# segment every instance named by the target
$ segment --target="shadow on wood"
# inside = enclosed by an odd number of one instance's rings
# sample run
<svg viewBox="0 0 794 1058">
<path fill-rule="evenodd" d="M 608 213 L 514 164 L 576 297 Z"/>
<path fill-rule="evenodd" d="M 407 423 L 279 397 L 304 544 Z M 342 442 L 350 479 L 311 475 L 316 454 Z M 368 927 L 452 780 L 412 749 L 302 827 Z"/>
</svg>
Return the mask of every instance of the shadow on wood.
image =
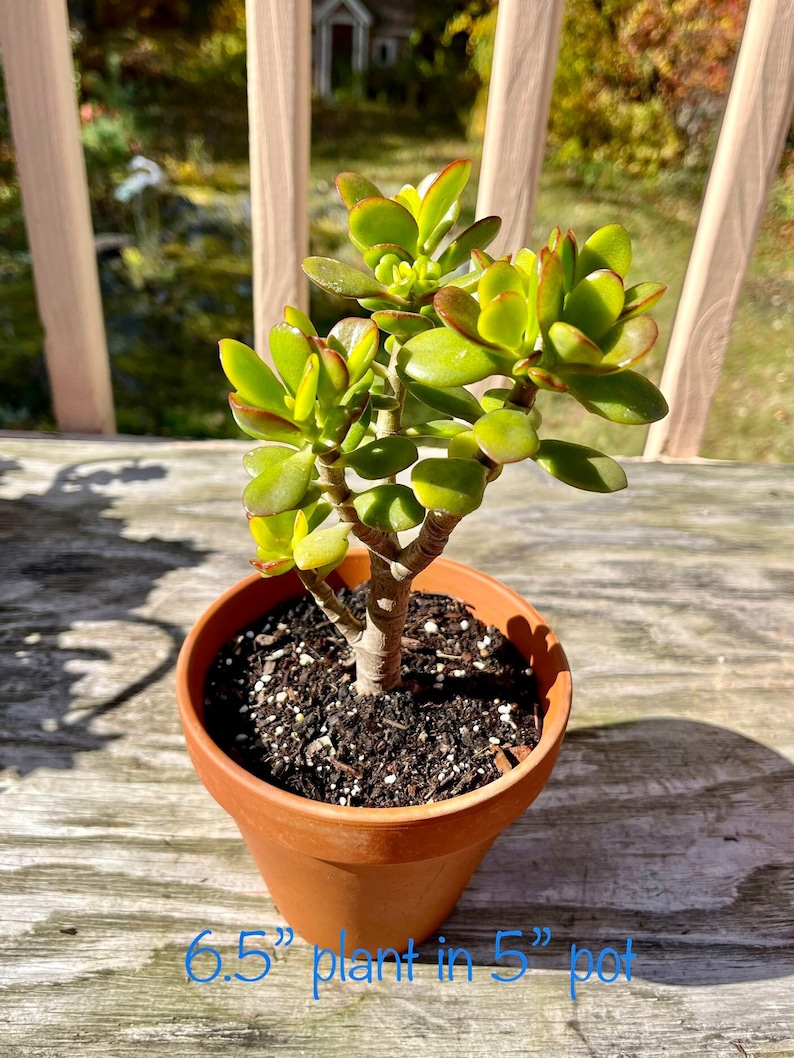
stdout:
<svg viewBox="0 0 794 1058">
<path fill-rule="evenodd" d="M 152 537 L 142 540 L 125 536 L 125 521 L 109 515 L 115 489 L 166 477 L 167 468 L 130 461 L 121 466 L 108 460 L 106 465 L 79 464 L 61 469 L 46 492 L 0 501 L 0 581 L 4 589 L 0 612 L 0 769 L 11 768 L 23 775 L 38 767 L 71 768 L 77 752 L 102 748 L 113 736 L 102 736 L 89 729 L 92 719 L 117 707 L 173 670 L 183 630 L 168 622 L 136 615 L 157 581 L 170 570 L 198 565 L 207 552 L 188 544 Z M 79 684 L 86 671 L 93 670 L 96 685 L 86 696 Z M 0 476 L 20 468 L 14 461 L 1 461 Z"/>
<path fill-rule="evenodd" d="M 494 937 L 498 930 L 522 930 L 525 937 L 505 939 L 503 946 L 524 950 L 531 968 L 569 970 L 572 943 L 597 953 L 607 947 L 623 950 L 630 936 L 636 956 L 631 976 L 672 985 L 715 985 L 780 977 L 794 972 L 794 816 L 791 812 L 794 768 L 784 757 L 760 744 L 720 727 L 680 720 L 656 719 L 574 731 L 567 736 L 553 777 L 535 805 L 497 841 L 450 918 L 440 930 L 449 944 L 465 947 L 479 965 L 494 965 Z M 534 927 L 550 927 L 553 937 L 547 947 L 531 948 Z M 437 948 L 424 945 L 425 959 L 435 962 Z M 498 972 L 509 976 L 506 959 Z"/>
</svg>

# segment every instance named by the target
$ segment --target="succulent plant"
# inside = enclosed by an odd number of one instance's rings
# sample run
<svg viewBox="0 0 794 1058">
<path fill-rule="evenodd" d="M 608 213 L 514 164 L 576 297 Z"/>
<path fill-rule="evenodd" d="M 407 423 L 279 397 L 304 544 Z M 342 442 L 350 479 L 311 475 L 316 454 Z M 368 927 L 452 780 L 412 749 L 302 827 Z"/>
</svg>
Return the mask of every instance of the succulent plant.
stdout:
<svg viewBox="0 0 794 1058">
<path fill-rule="evenodd" d="M 590 412 L 617 423 L 644 424 L 662 418 L 668 409 L 658 388 L 631 368 L 651 350 L 658 336 L 657 324 L 646 314 L 664 293 L 664 285 L 650 282 L 624 287 L 632 256 L 630 237 L 619 223 L 600 228 L 579 247 L 573 232 L 557 228 L 537 255 L 526 248 L 496 261 L 485 251 L 501 228 L 499 217 L 482 218 L 441 247 L 458 218 L 471 163 L 458 161 L 387 198 L 366 177 L 342 172 L 335 183 L 349 214 L 349 239 L 362 255 L 366 271 L 332 259 L 309 256 L 302 267 L 316 286 L 357 303 L 370 315 L 343 318 L 322 338 L 305 314 L 292 306 L 270 334 L 271 369 L 251 348 L 228 338 L 219 343 L 222 366 L 235 391 L 230 396 L 231 411 L 241 430 L 264 442 L 243 457 L 250 479 L 242 497 L 256 546 L 255 568 L 268 578 L 293 569 L 355 651 L 358 693 L 377 694 L 399 684 L 403 626 L 412 579 L 440 554 L 458 521 L 481 505 L 487 484 L 499 475 L 504 464 L 531 459 L 548 474 L 572 486 L 595 492 L 614 492 L 627 486 L 624 470 L 614 459 L 589 447 L 540 437 L 541 415 L 535 405 L 539 393 L 568 394 Z M 369 549 L 372 569 L 366 620 L 358 621 L 326 582 L 327 575 L 344 559 L 352 532 Z M 501 375 L 506 383 L 476 397 L 466 386 Z M 404 412 L 407 393 L 420 413 L 409 426 Z M 416 442 L 431 442 L 436 450 L 421 456 Z M 407 544 L 397 535 L 418 527 Z M 410 480 L 396 479 L 410 468 Z"/>
</svg>

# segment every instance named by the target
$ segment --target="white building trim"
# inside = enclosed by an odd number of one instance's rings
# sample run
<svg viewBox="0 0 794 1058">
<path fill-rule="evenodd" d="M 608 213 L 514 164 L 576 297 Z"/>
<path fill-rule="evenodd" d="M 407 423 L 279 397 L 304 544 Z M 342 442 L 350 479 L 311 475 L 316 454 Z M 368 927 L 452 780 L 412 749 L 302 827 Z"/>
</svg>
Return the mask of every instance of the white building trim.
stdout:
<svg viewBox="0 0 794 1058">
<path fill-rule="evenodd" d="M 347 25 L 353 27 L 352 68 L 354 74 L 363 74 L 368 66 L 369 44 L 369 32 L 374 20 L 372 15 L 360 0 L 327 0 L 313 12 L 312 20 L 315 27 L 315 89 L 321 97 L 328 98 L 332 92 L 331 80 L 333 29 L 333 25 Z"/>
</svg>

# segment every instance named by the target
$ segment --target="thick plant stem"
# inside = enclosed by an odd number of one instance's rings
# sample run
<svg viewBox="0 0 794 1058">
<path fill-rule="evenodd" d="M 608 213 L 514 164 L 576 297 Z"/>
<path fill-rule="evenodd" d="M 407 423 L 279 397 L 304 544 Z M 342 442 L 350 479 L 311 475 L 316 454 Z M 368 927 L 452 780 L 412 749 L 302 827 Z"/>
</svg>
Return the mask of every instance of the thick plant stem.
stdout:
<svg viewBox="0 0 794 1058">
<path fill-rule="evenodd" d="M 297 570 L 298 575 L 326 617 L 339 631 L 351 646 L 356 646 L 361 639 L 364 631 L 364 624 L 356 618 L 325 581 L 320 579 L 316 570 Z"/>
<path fill-rule="evenodd" d="M 377 695 L 392 689 L 400 683 L 401 656 L 401 644 L 411 587 L 411 578 L 399 580 L 392 575 L 389 563 L 375 555 L 371 555 L 371 575 L 366 622 L 363 634 L 355 646 L 357 677 L 356 690 L 361 695 Z"/>
</svg>

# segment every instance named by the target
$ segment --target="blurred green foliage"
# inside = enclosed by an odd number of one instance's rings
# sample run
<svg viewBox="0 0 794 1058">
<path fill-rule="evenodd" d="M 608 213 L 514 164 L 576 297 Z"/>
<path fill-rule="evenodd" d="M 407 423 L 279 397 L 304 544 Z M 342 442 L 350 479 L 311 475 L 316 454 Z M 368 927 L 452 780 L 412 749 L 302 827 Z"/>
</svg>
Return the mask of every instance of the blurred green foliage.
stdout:
<svg viewBox="0 0 794 1058">
<path fill-rule="evenodd" d="M 112 232 L 137 242 L 132 212 L 112 197 L 134 152 L 142 152 L 165 168 L 169 183 L 157 192 L 164 271 L 138 285 L 118 251 L 99 256 L 119 425 L 126 431 L 211 436 L 228 434 L 213 340 L 219 332 L 251 341 L 249 216 L 246 211 L 248 135 L 245 77 L 244 0 L 69 0 L 82 126 L 96 232 Z M 672 289 L 660 316 L 662 340 L 650 366 L 656 379 L 689 248 L 711 144 L 747 0 L 569 0 L 549 129 L 549 159 L 539 199 L 537 239 L 560 217 L 575 228 L 591 230 L 616 215 L 638 236 L 637 255 L 666 238 L 665 279 Z M 370 79 L 370 100 L 314 102 L 311 198 L 312 253 L 336 255 L 347 238 L 345 220 L 330 183 L 341 164 L 366 171 L 391 194 L 399 171 L 415 180 L 450 157 L 472 156 L 479 147 L 463 142 L 463 129 L 484 116 L 496 13 L 494 0 L 440 0 L 418 3 L 417 28 L 403 63 Z M 794 307 L 794 176 L 790 153 L 772 197 L 741 308 L 703 454 L 794 460 L 791 330 Z M 53 428 L 48 389 L 3 83 L 0 78 L 0 427 Z M 339 311 L 330 296 L 321 292 L 312 309 L 323 323 Z M 613 439 L 581 432 L 582 443 L 614 445 Z M 476 187 L 467 190 L 463 214 L 472 220 Z M 742 382 L 752 374 L 754 398 L 749 402 Z"/>
</svg>

